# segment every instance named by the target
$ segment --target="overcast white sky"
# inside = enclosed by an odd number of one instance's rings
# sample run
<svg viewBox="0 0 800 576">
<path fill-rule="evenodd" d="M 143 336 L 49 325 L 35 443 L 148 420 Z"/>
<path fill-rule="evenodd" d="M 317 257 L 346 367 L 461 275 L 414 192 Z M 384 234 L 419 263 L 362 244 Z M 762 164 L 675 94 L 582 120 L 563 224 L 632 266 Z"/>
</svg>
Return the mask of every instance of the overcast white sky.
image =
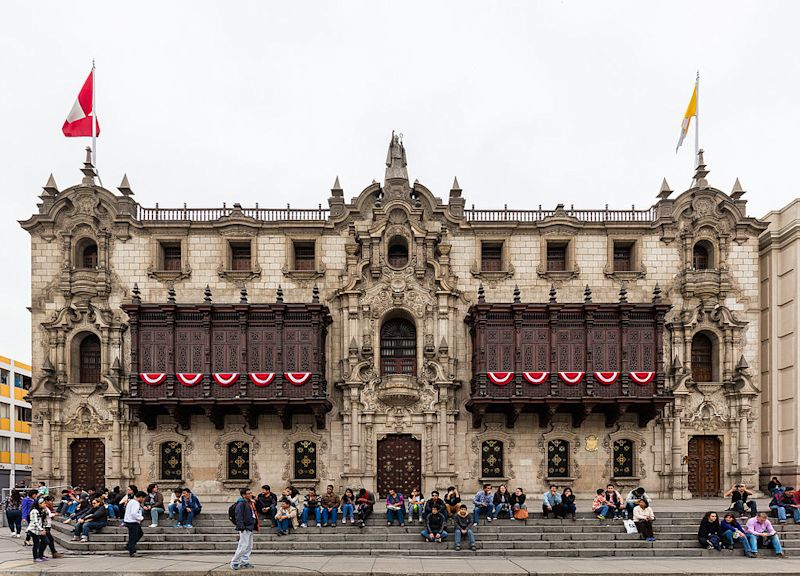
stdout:
<svg viewBox="0 0 800 576">
<path fill-rule="evenodd" d="M 602 2 L 598 1 L 454 2 L 305 2 L 227 1 L 50 2 L 4 0 L 0 6 L 0 107 L 3 118 L 0 146 L 0 192 L 3 196 L 0 263 L 5 281 L 0 285 L 0 354 L 30 359 L 29 237 L 15 221 L 29 217 L 50 171 L 61 189 L 79 182 L 85 139 L 65 139 L 59 130 L 95 57 L 97 63 L 98 115 L 102 130 L 97 158 L 106 187 L 114 189 L 126 171 L 140 204 L 214 206 L 237 201 L 249 206 L 324 205 L 337 174 L 349 199 L 383 173 L 387 142 L 393 128 L 404 134 L 410 173 L 444 199 L 456 174 L 468 203 L 481 207 L 553 207 L 558 201 L 586 208 L 651 206 L 664 175 L 677 192 L 690 184 L 693 132 L 677 156 L 673 150 L 698 67 L 701 71 L 701 137 L 712 185 L 729 192 L 736 176 L 742 179 L 752 215 L 761 216 L 796 197 L 800 87 L 798 72 L 800 2 Z"/>
</svg>

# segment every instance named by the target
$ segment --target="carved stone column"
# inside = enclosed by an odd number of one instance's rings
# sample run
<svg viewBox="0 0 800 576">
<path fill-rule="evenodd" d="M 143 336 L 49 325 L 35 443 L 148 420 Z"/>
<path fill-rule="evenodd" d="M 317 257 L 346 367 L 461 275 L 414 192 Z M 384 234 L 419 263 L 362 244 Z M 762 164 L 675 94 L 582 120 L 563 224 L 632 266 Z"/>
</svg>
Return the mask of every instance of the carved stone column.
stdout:
<svg viewBox="0 0 800 576">
<path fill-rule="evenodd" d="M 350 400 L 350 472 L 360 471 L 361 453 L 359 410 L 360 384 L 356 383 L 349 386 Z"/>
<path fill-rule="evenodd" d="M 678 406 L 678 399 L 673 407 L 672 430 L 672 444 L 671 448 L 672 456 L 673 499 L 681 499 L 684 489 L 682 451 L 683 453 L 680 409 Z"/>
<path fill-rule="evenodd" d="M 112 421 L 112 447 L 111 451 L 112 455 L 112 476 L 117 480 L 122 477 L 122 449 L 123 451 L 122 440 L 121 425 L 120 421 L 121 413 L 117 410 L 111 411 Z"/>
<path fill-rule="evenodd" d="M 739 415 L 738 446 L 739 471 L 742 477 L 739 481 L 743 481 L 744 474 L 747 474 L 749 465 L 749 453 L 748 430 L 748 417 L 750 410 L 749 406 L 740 408 Z"/>
<path fill-rule="evenodd" d="M 438 461 L 438 473 L 449 473 L 448 448 L 448 412 L 447 408 L 448 394 L 448 388 L 446 383 L 439 383 L 437 386 L 439 391 L 438 412 L 438 446 L 439 450 Z"/>
<path fill-rule="evenodd" d="M 41 456 L 41 468 L 43 476 L 49 481 L 52 475 L 52 462 L 53 448 L 52 444 L 51 415 L 49 411 L 41 411 L 42 423 Z"/>
</svg>

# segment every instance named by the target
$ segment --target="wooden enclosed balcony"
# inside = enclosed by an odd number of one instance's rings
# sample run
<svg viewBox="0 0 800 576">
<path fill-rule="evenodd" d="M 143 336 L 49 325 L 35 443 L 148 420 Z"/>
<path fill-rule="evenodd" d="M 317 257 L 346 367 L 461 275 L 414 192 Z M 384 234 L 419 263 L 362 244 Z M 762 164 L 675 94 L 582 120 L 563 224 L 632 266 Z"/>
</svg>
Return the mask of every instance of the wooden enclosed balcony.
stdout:
<svg viewBox="0 0 800 576">
<path fill-rule="evenodd" d="M 473 426 L 479 427 L 486 413 L 504 413 L 508 426 L 513 426 L 520 413 L 532 412 L 538 414 L 540 426 L 547 426 L 556 413 L 569 413 L 576 428 L 593 413 L 604 414 L 607 425 L 612 425 L 626 413 L 635 413 L 640 426 L 645 426 L 672 397 L 666 389 L 662 354 L 664 318 L 669 306 L 661 303 L 660 290 L 657 286 L 651 303 L 628 303 L 625 288 L 621 290 L 619 302 L 594 304 L 587 286 L 584 303 L 558 303 L 554 288 L 547 304 L 522 303 L 517 290 L 512 303 L 487 303 L 479 292 L 479 303 L 471 307 L 465 321 L 470 326 L 473 374 L 471 381 L 471 397 L 466 406 L 473 416 Z"/>
<path fill-rule="evenodd" d="M 129 316 L 131 339 L 131 372 L 129 376 L 129 395 L 123 400 L 134 409 L 136 416 L 150 428 L 155 428 L 157 415 L 168 415 L 185 428 L 190 428 L 191 415 L 206 415 L 220 429 L 224 427 L 225 414 L 243 414 L 251 428 L 257 427 L 260 414 L 278 414 L 285 428 L 291 428 L 293 414 L 313 413 L 318 427 L 325 428 L 325 415 L 332 407 L 327 395 L 327 383 L 325 377 L 325 342 L 331 318 L 327 307 L 320 304 L 316 290 L 312 303 L 284 303 L 280 291 L 277 303 L 250 304 L 244 291 L 240 304 L 213 304 L 208 289 L 203 304 L 176 304 L 172 292 L 167 303 L 142 303 L 135 288 L 133 303 L 121 306 Z"/>
</svg>

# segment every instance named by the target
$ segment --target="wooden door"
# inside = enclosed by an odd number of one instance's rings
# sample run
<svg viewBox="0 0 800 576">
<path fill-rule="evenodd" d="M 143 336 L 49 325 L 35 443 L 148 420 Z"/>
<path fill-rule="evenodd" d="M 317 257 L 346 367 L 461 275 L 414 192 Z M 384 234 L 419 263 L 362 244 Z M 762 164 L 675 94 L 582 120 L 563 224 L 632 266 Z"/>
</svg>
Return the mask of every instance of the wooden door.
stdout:
<svg viewBox="0 0 800 576">
<path fill-rule="evenodd" d="M 76 486 L 101 488 L 105 483 L 105 447 L 102 439 L 92 438 L 75 439 L 71 446 L 71 485 Z"/>
<path fill-rule="evenodd" d="M 408 496 L 415 487 L 421 489 L 421 442 L 410 435 L 390 435 L 378 442 L 377 451 L 377 490 L 380 497 L 385 498 L 390 487 Z"/>
<path fill-rule="evenodd" d="M 689 442 L 688 465 L 688 478 L 689 490 L 694 497 L 716 497 L 720 495 L 720 442 L 718 438 L 713 436 L 693 436 Z"/>
</svg>

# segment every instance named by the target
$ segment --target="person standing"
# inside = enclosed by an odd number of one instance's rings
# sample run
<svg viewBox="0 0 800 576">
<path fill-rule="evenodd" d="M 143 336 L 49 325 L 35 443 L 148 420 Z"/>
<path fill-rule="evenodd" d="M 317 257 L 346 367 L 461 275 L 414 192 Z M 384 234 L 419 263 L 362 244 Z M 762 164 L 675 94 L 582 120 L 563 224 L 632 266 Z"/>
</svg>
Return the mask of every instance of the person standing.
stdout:
<svg viewBox="0 0 800 576">
<path fill-rule="evenodd" d="M 34 501 L 29 511 L 27 531 L 32 540 L 33 562 L 44 562 L 43 553 L 47 545 L 46 538 L 46 533 L 43 522 L 42 510 L 38 501 Z"/>
<path fill-rule="evenodd" d="M 251 568 L 250 557 L 253 547 L 253 533 L 259 530 L 258 514 L 253 499 L 252 491 L 248 488 L 242 488 L 240 491 L 240 498 L 236 501 L 235 512 L 236 530 L 239 532 L 239 538 L 237 548 L 231 560 L 230 565 L 233 570 L 237 570 L 241 568 Z"/>
<path fill-rule="evenodd" d="M 143 535 L 141 523 L 144 518 L 142 505 L 147 495 L 144 491 L 138 491 L 134 496 L 128 500 L 125 510 L 124 519 L 124 524 L 128 531 L 127 547 L 130 557 L 137 556 L 136 545 Z"/>
<path fill-rule="evenodd" d="M 29 522 L 29 513 L 33 506 L 35 497 L 37 497 L 38 491 L 34 489 L 27 491 L 21 503 L 22 521 Z M 26 531 L 26 537 L 23 545 L 26 546 L 31 545 L 30 542 L 33 536 L 33 535 L 30 531 Z"/>
<path fill-rule="evenodd" d="M 50 549 L 52 558 L 56 559 L 64 556 L 64 554 L 57 551 L 55 547 L 55 541 L 51 533 L 52 525 L 52 518 L 56 515 L 53 496 L 47 495 L 41 505 L 42 521 L 45 531 L 46 546 Z"/>
<path fill-rule="evenodd" d="M 21 533 L 22 514 L 21 507 L 22 503 L 19 491 L 15 489 L 11 491 L 10 495 L 5 500 L 4 505 L 7 521 L 13 537 L 19 538 Z"/>
</svg>

